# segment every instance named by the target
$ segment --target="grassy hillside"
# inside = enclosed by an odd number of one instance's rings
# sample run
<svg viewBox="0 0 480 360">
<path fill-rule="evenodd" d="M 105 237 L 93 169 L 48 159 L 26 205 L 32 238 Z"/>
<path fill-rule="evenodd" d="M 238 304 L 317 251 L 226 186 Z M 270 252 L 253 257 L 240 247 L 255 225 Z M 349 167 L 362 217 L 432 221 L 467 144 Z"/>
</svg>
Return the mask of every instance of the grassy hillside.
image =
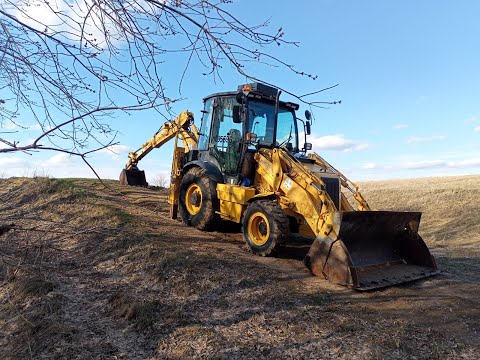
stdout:
<svg viewBox="0 0 480 360">
<path fill-rule="evenodd" d="M 0 225 L 15 224 L 15 228 L 0 236 L 0 358 L 100 358 L 104 359 L 263 358 L 342 358 L 349 359 L 382 358 L 480 358 L 480 301 L 479 212 L 480 176 L 363 183 L 362 189 L 373 207 L 381 209 L 424 211 L 421 233 L 436 255 L 442 274 L 419 282 L 366 293 L 360 293 L 332 285 L 323 279 L 309 275 L 298 256 L 284 255 L 280 258 L 259 258 L 248 253 L 237 229 L 226 229 L 222 232 L 200 232 L 169 218 L 165 191 L 118 186 L 116 181 L 108 181 L 109 190 L 97 181 L 77 179 L 0 179 Z"/>
</svg>

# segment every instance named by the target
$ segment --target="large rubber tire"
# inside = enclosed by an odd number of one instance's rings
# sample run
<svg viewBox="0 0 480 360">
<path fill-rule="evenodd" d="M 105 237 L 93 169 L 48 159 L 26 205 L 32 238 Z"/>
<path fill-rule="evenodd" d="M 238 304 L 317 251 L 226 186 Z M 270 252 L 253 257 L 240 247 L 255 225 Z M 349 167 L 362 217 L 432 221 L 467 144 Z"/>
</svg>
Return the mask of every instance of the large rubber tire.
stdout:
<svg viewBox="0 0 480 360">
<path fill-rule="evenodd" d="M 270 200 L 258 200 L 249 205 L 245 212 L 242 223 L 242 229 L 244 238 L 252 253 L 262 256 L 270 256 L 275 254 L 280 246 L 284 244 L 288 241 L 290 233 L 289 228 L 289 220 L 280 207 L 277 202 Z"/>
<path fill-rule="evenodd" d="M 199 167 L 193 167 L 185 174 L 181 182 L 179 192 L 179 205 L 178 210 L 183 222 L 200 230 L 212 230 L 216 222 L 220 220 L 219 215 L 215 212 L 219 210 L 219 201 L 217 196 L 216 187 L 217 183 L 209 177 L 207 171 Z M 193 196 L 196 200 L 192 201 Z"/>
</svg>

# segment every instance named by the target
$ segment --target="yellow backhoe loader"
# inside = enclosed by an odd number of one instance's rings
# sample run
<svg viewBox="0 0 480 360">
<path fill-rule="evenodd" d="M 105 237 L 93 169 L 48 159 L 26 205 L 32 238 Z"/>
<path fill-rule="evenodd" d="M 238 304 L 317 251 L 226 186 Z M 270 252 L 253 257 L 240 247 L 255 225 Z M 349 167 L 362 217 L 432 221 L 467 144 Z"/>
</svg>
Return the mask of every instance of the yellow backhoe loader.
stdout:
<svg viewBox="0 0 480 360">
<path fill-rule="evenodd" d="M 310 112 L 305 112 L 306 120 L 297 119 L 298 104 L 279 100 L 281 90 L 259 83 L 240 85 L 237 92 L 216 93 L 204 98 L 204 108 L 199 130 L 193 123 L 193 113 L 184 111 L 175 120 L 166 123 L 153 137 L 137 151 L 129 154 L 129 160 L 120 177 L 121 184 L 146 185 L 144 172 L 138 170 L 137 163 L 149 152 L 175 137 L 169 199 L 171 218 L 177 218 L 177 212 L 186 224 L 201 230 L 212 230 L 220 219 L 242 224 L 243 237 L 254 254 L 264 256 L 272 255 L 290 242 L 294 233 L 314 240 L 303 261 L 312 274 L 325 277 L 329 281 L 359 290 L 379 288 L 427 277 L 437 273 L 436 262 L 418 232 L 421 212 L 372 211 L 356 184 L 352 182 L 316 153 L 307 153 L 312 147 L 306 141 L 310 131 Z M 300 147 L 299 126 L 305 135 L 304 144 Z M 349 202 L 346 192 L 351 192 L 354 205 Z M 178 145 L 179 138 L 183 146 Z"/>
</svg>

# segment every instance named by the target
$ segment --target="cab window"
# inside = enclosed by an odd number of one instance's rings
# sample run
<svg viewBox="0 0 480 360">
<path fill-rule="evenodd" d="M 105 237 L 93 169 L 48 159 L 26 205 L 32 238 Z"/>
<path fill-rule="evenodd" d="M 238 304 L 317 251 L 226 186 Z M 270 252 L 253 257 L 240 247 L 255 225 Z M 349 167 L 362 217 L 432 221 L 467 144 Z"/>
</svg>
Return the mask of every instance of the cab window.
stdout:
<svg viewBox="0 0 480 360">
<path fill-rule="evenodd" d="M 215 157 L 226 174 L 236 174 L 241 154 L 242 132 L 242 124 L 233 123 L 233 106 L 237 104 L 236 99 L 232 97 L 220 97 L 215 100 L 212 129 L 209 146 L 211 155 Z"/>
<path fill-rule="evenodd" d="M 210 133 L 211 125 L 211 118 L 213 111 L 213 103 L 212 99 L 208 99 L 205 103 L 204 110 L 201 122 L 200 133 L 198 145 L 198 150 L 208 150 L 208 141 Z"/>
<path fill-rule="evenodd" d="M 257 135 L 257 140 L 259 145 L 271 146 L 273 144 L 275 116 L 275 104 L 260 102 L 253 100 L 249 102 L 248 109 L 248 131 Z M 276 142 L 275 146 L 281 145 L 293 150 L 298 148 L 297 130 L 296 127 L 294 114 L 292 110 L 285 108 L 279 108 L 278 113 L 278 118 Z"/>
</svg>

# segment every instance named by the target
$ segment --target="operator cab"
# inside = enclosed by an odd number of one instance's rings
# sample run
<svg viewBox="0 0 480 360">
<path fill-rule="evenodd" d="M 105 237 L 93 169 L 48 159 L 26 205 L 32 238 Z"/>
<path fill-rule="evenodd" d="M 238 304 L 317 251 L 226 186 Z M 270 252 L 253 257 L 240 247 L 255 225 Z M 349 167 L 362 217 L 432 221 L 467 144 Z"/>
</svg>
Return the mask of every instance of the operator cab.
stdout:
<svg viewBox="0 0 480 360">
<path fill-rule="evenodd" d="M 299 155 L 306 147 L 300 148 L 298 124 L 295 112 L 300 107 L 296 103 L 279 101 L 280 92 L 278 89 L 259 83 L 238 86 L 238 92 L 231 92 L 215 93 L 204 98 L 204 109 L 199 133 L 198 152 L 199 160 L 207 161 L 215 164 L 225 176 L 227 183 L 238 183 L 244 161 L 251 159 L 256 151 L 263 147 L 271 148 L 278 147 L 283 147 L 293 154 Z M 305 134 L 309 133 L 310 124 L 300 120 L 303 124 Z"/>
</svg>

